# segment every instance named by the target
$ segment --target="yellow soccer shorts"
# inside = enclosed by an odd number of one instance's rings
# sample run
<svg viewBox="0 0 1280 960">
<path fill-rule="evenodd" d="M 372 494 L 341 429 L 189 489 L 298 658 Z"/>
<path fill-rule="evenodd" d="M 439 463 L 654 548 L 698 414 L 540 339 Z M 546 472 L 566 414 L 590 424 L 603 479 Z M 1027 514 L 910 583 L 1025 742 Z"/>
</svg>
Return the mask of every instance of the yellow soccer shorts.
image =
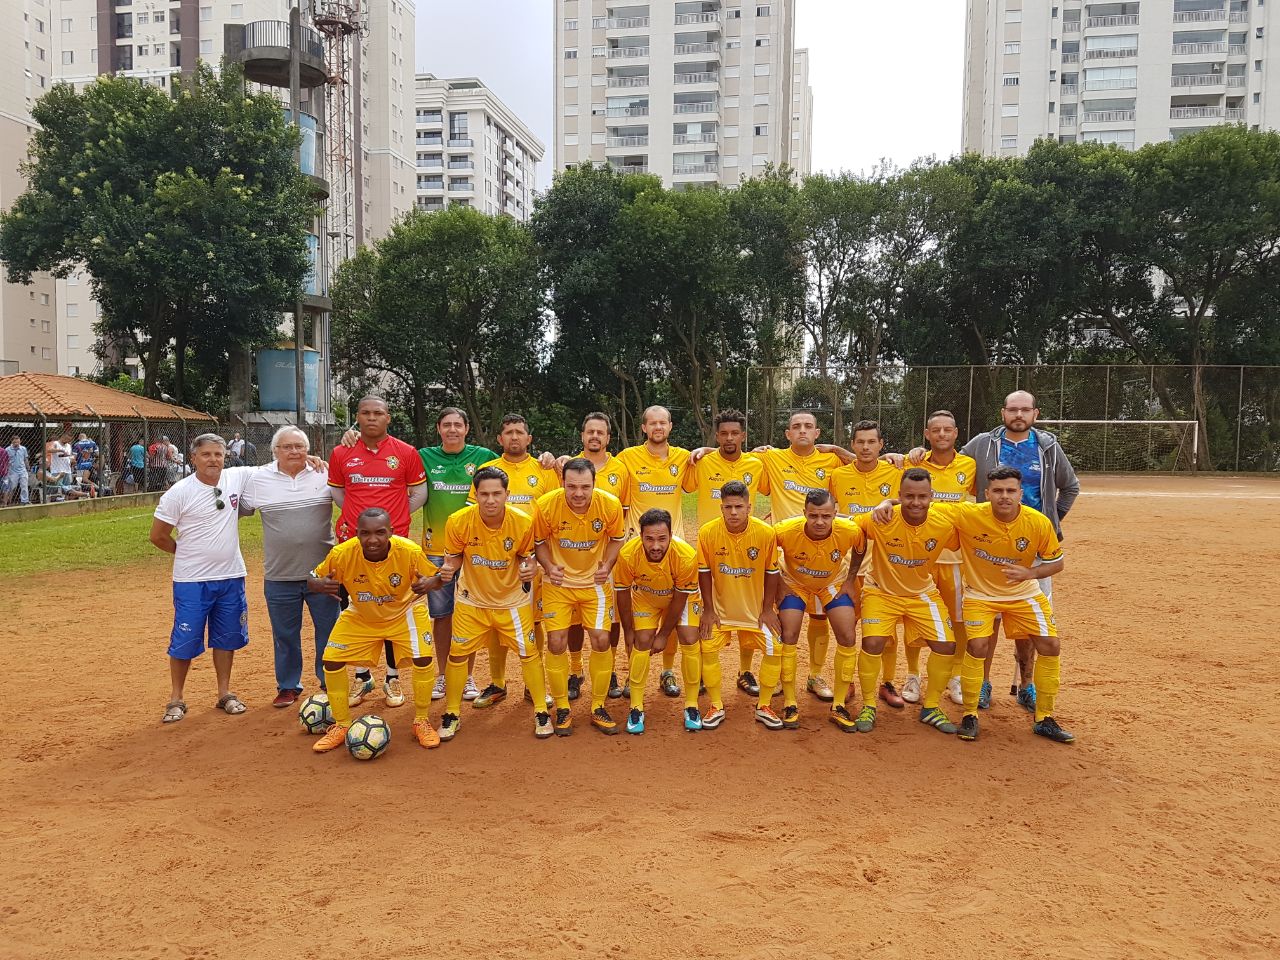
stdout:
<svg viewBox="0 0 1280 960">
<path fill-rule="evenodd" d="M 501 644 L 523 658 L 535 654 L 537 650 L 534 634 L 534 612 L 531 605 L 527 602 L 511 608 L 492 609 L 479 607 L 460 601 L 455 604 L 450 652 L 451 657 L 461 658 L 486 648 L 491 638 L 496 637 Z"/>
<path fill-rule="evenodd" d="M 710 637 L 702 642 L 703 652 L 719 653 L 736 631 L 740 647 L 747 649 L 759 649 L 765 656 L 781 655 L 781 638 L 775 635 L 765 627 L 758 625 L 754 628 L 718 625 L 713 629 Z"/>
<path fill-rule="evenodd" d="M 995 618 L 1000 618 L 1006 636 L 1015 639 L 1031 637 L 1058 637 L 1051 603 L 1044 594 L 1038 592 L 1034 597 L 1023 599 L 997 600 L 981 599 L 966 595 L 963 601 L 965 625 L 969 636 L 980 638 L 993 635 Z"/>
<path fill-rule="evenodd" d="M 940 563 L 935 567 L 934 578 L 946 609 L 951 616 L 953 621 L 963 619 L 963 584 L 961 572 L 961 565 L 957 563 Z"/>
<path fill-rule="evenodd" d="M 868 586 L 862 593 L 862 628 L 864 637 L 895 637 L 898 624 L 902 623 L 905 635 L 914 646 L 930 642 L 953 643 L 954 637 L 950 619 L 941 596 L 936 589 L 910 596 L 896 596 Z"/>
<path fill-rule="evenodd" d="M 566 631 L 574 622 L 579 622 L 587 629 L 608 630 L 614 621 L 613 590 L 611 583 L 583 588 L 560 587 L 546 581 L 543 586 L 542 597 L 542 607 L 545 626 L 548 631 Z"/>
<path fill-rule="evenodd" d="M 429 612 L 425 601 L 410 608 L 399 618 L 378 623 L 363 621 L 348 608 L 339 617 L 331 633 L 322 660 L 331 663 L 344 663 L 365 667 L 376 667 L 383 655 L 384 642 L 391 642 L 397 667 L 414 658 L 429 658 L 434 656 Z"/>
<path fill-rule="evenodd" d="M 660 626 L 666 614 L 666 607 L 656 607 L 636 602 L 633 595 L 632 615 L 635 631 L 656 631 Z M 701 605 L 699 596 L 695 594 L 688 597 L 677 625 L 683 627 L 696 627 L 700 626 Z"/>
</svg>

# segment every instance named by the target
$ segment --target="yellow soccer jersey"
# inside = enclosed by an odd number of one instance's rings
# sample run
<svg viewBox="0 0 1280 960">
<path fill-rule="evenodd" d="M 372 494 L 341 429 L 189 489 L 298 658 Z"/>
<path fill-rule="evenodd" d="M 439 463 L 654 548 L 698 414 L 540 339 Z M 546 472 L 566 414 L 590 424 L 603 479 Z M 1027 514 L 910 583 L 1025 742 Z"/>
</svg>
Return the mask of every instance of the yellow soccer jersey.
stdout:
<svg viewBox="0 0 1280 960">
<path fill-rule="evenodd" d="M 859 470 L 856 463 L 841 466 L 832 477 L 829 489 L 836 501 L 838 514 L 845 516 L 855 516 L 869 512 L 885 498 L 897 498 L 901 480 L 901 471 L 885 461 L 877 461 L 873 469 L 865 472 Z"/>
<path fill-rule="evenodd" d="M 1011 563 L 1030 568 L 1036 559 L 1051 563 L 1063 556 L 1059 540 L 1048 517 L 1031 508 L 1021 505 L 1018 516 L 1007 525 L 994 517 L 991 503 L 962 503 L 941 508 L 941 512 L 953 521 L 959 535 L 959 545 L 966 596 L 992 600 L 1030 599 L 1041 591 L 1035 578 L 1014 584 L 1007 581 L 999 567 Z"/>
<path fill-rule="evenodd" d="M 806 496 L 812 490 L 828 490 L 832 475 L 842 463 L 835 454 L 815 451 L 804 458 L 788 448 L 773 448 L 756 454 L 762 461 L 765 473 L 760 492 L 771 496 L 771 518 L 774 523 L 802 515 Z"/>
<path fill-rule="evenodd" d="M 633 603 L 646 609 L 665 610 L 676 592 L 695 596 L 699 591 L 696 549 L 681 538 L 673 537 L 665 557 L 659 564 L 652 563 L 646 555 L 641 538 L 634 538 L 623 547 L 613 571 L 613 582 L 616 590 L 631 590 Z"/>
<path fill-rule="evenodd" d="M 624 508 L 629 508 L 631 501 L 631 489 L 630 474 L 624 463 L 617 456 L 609 455 L 604 467 L 597 468 L 595 476 L 595 487 L 618 498 Z M 586 458 L 584 450 L 576 456 Z"/>
<path fill-rule="evenodd" d="M 621 450 L 618 457 L 631 475 L 631 514 L 633 526 L 637 524 L 640 516 L 651 507 L 665 509 L 670 513 L 676 526 L 680 526 L 682 513 L 682 484 L 688 465 L 689 451 L 671 445 L 665 458 L 655 458 L 642 444 Z"/>
<path fill-rule="evenodd" d="M 473 606 L 491 609 L 507 609 L 521 605 L 529 601 L 519 577 L 520 558 L 534 553 L 533 518 L 515 507 L 507 506 L 501 525 L 497 529 L 488 527 L 481 517 L 477 506 L 469 506 L 450 516 L 446 523 L 444 543 L 446 555 L 464 558 L 458 573 L 457 599 Z"/>
<path fill-rule="evenodd" d="M 480 469 L 487 467 L 497 467 L 508 474 L 508 503 L 530 513 L 533 509 L 533 503 L 541 496 L 560 487 L 561 483 L 556 471 L 542 468 L 535 457 L 529 456 L 518 463 L 511 463 L 504 455 L 483 464 Z M 467 505 L 476 503 L 474 486 L 468 496 Z"/>
<path fill-rule="evenodd" d="M 766 574 L 778 573 L 776 537 L 772 526 L 752 516 L 744 533 L 734 535 L 726 529 L 723 518 L 714 519 L 700 529 L 698 547 L 699 573 L 708 572 L 712 575 L 714 604 L 721 626 L 726 629 L 741 628 L 758 630 L 763 606 Z"/>
<path fill-rule="evenodd" d="M 893 519 L 887 524 L 876 523 L 870 513 L 859 514 L 854 520 L 866 536 L 869 558 L 866 584 L 895 596 L 915 596 L 937 588 L 932 573 L 942 550 L 956 547 L 958 542 L 954 521 L 944 509 L 931 508 L 924 523 L 917 527 L 907 523 L 902 517 L 899 505 L 893 509 Z"/>
<path fill-rule="evenodd" d="M 411 606 L 426 602 L 426 597 L 412 593 L 411 586 L 418 576 L 432 577 L 438 569 L 427 557 L 418 544 L 406 538 L 392 536 L 388 556 L 377 563 L 365 560 L 359 539 L 353 538 L 335 546 L 311 573 L 318 578 L 330 577 L 345 586 L 350 596 L 348 611 L 361 621 L 371 625 L 380 625 L 400 619 Z"/>
<path fill-rule="evenodd" d="M 714 450 L 689 467 L 684 477 L 683 488 L 685 492 L 697 493 L 697 522 L 699 527 L 721 516 L 720 501 L 720 487 L 733 480 L 742 481 L 748 488 L 750 500 L 753 506 L 763 477 L 763 463 L 755 454 L 743 453 L 734 461 L 726 460 L 718 450 Z"/>
<path fill-rule="evenodd" d="M 975 501 L 977 462 L 971 457 L 957 453 L 951 463 L 944 466 L 936 464 L 932 461 L 932 453 L 928 453 L 920 466 L 930 473 L 933 492 L 932 497 L 934 503 L 954 503 Z M 959 551 L 945 550 L 939 559 L 938 563 L 949 564 L 960 564 Z"/>
<path fill-rule="evenodd" d="M 805 532 L 805 518 L 799 515 L 774 526 L 780 552 L 780 574 L 789 588 L 801 591 L 800 596 L 807 594 L 817 595 L 827 586 L 841 582 L 846 578 L 850 554 L 864 552 L 866 538 L 859 526 L 851 519 L 837 517 L 827 538 L 820 541 L 812 540 Z"/>
<path fill-rule="evenodd" d="M 548 543 L 554 564 L 564 567 L 564 588 L 589 588 L 595 586 L 594 576 L 611 540 L 622 540 L 625 533 L 622 506 L 615 496 L 596 489 L 584 514 L 579 515 L 570 508 L 563 490 L 553 491 L 540 497 L 535 503 L 534 532 L 536 544 Z"/>
</svg>

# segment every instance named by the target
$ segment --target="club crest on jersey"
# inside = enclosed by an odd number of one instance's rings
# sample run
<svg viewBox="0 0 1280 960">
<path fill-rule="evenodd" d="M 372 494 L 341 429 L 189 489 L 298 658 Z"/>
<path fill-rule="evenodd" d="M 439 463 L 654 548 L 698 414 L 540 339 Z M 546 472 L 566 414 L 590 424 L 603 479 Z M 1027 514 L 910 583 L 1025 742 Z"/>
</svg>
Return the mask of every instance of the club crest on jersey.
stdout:
<svg viewBox="0 0 1280 960">
<path fill-rule="evenodd" d="M 530 487 L 536 487 L 539 479 L 535 476 L 530 475 L 526 478 L 527 482 Z"/>
<path fill-rule="evenodd" d="M 678 476 L 679 468 L 675 464 L 670 464 L 668 469 L 672 477 Z"/>
<path fill-rule="evenodd" d="M 841 551 L 838 549 L 833 549 L 831 552 L 830 557 L 833 562 L 838 562 L 841 558 Z"/>
<path fill-rule="evenodd" d="M 473 476 L 477 469 L 476 465 L 472 463 L 465 464 L 465 471 L 468 476 Z"/>
<path fill-rule="evenodd" d="M 617 473 L 609 473 L 606 478 L 608 483 L 612 486 L 617 486 L 619 482 L 619 477 Z"/>
<path fill-rule="evenodd" d="M 926 551 L 933 551 L 937 545 L 937 541 L 936 538 L 928 538 L 925 543 L 925 547 Z"/>
<path fill-rule="evenodd" d="M 962 485 L 966 483 L 966 474 L 962 471 L 956 473 L 957 482 Z"/>
<path fill-rule="evenodd" d="M 402 581 L 402 577 L 397 573 L 392 573 L 389 578 L 389 583 L 394 588 L 399 586 Z"/>
<path fill-rule="evenodd" d="M 598 518 L 592 521 L 592 527 L 593 531 L 599 533 L 603 528 L 603 522 Z"/>
<path fill-rule="evenodd" d="M 815 471 L 815 475 L 817 479 L 822 480 L 826 478 L 826 473 L 825 468 L 817 468 Z"/>
<path fill-rule="evenodd" d="M 398 469 L 400 462 L 399 458 L 397 456 L 393 455 L 387 458 L 387 465 L 389 469 L 394 470 Z"/>
<path fill-rule="evenodd" d="M 514 542 L 512 538 L 506 537 L 503 541 L 503 546 L 505 551 L 511 551 L 514 546 Z"/>
<path fill-rule="evenodd" d="M 753 475 L 749 472 L 743 474 L 742 482 L 749 487 L 753 481 Z"/>
<path fill-rule="evenodd" d="M 884 496 L 888 496 L 890 492 L 891 486 L 887 483 L 882 483 L 879 488 L 880 493 Z"/>
<path fill-rule="evenodd" d="M 1020 537 L 1015 542 L 1016 550 L 1021 551 L 1026 550 L 1029 545 L 1029 540 L 1024 537 Z"/>
<path fill-rule="evenodd" d="M 753 561 L 757 559 L 759 555 L 759 551 L 757 547 L 752 546 L 748 548 L 747 553 L 748 558 Z"/>
</svg>

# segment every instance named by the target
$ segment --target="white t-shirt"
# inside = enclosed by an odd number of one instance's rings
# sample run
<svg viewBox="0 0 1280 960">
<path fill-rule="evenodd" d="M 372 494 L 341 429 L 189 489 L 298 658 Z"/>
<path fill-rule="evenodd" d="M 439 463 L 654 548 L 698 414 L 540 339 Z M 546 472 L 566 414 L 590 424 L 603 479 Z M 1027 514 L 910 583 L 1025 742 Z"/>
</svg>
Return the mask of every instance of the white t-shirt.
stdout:
<svg viewBox="0 0 1280 960">
<path fill-rule="evenodd" d="M 72 451 L 70 445 L 53 440 L 51 450 L 49 469 L 50 473 L 55 475 L 71 472 L 71 457 Z"/>
<path fill-rule="evenodd" d="M 154 514 L 155 518 L 175 526 L 178 534 L 172 577 L 174 582 L 198 582 L 245 577 L 246 569 L 238 541 L 238 506 L 253 468 L 224 468 L 216 486 L 222 496 L 215 495 L 215 487 L 204 484 L 194 473 L 180 480 L 162 495 Z M 220 498 L 224 509 L 217 509 L 216 503 Z"/>
</svg>

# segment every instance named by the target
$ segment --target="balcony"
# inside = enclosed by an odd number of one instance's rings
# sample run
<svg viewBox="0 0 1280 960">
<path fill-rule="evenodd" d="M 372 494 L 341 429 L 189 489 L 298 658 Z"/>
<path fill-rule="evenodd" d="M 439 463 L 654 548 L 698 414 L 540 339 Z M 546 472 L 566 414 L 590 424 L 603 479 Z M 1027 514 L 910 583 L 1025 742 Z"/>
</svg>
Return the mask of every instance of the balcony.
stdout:
<svg viewBox="0 0 1280 960">
<path fill-rule="evenodd" d="M 1192 74 L 1172 75 L 1171 80 L 1171 86 L 1178 87 L 1222 86 L 1227 80 L 1222 73 L 1209 73 L 1207 74 Z"/>
<path fill-rule="evenodd" d="M 1091 28 L 1129 26 L 1137 26 L 1139 22 L 1139 15 L 1124 15 L 1089 17 L 1086 21 L 1086 27 Z"/>
<path fill-rule="evenodd" d="M 616 172 L 626 174 L 643 174 L 648 173 L 648 164 L 636 164 L 623 164 L 611 165 Z"/>
<path fill-rule="evenodd" d="M 1062 83 L 1060 86 L 1060 91 L 1063 96 L 1078 96 L 1079 88 L 1078 84 L 1068 83 Z"/>
<path fill-rule="evenodd" d="M 290 78 L 290 25 L 287 21 L 261 20 L 242 25 L 229 24 L 224 27 L 224 45 L 228 59 L 237 60 L 244 65 L 245 78 L 254 82 L 277 87 L 289 87 Z M 299 41 L 300 51 L 300 83 L 305 88 L 314 88 L 327 82 L 323 41 L 319 32 L 302 25 Z"/>
<path fill-rule="evenodd" d="M 708 174 L 718 174 L 719 170 L 719 165 L 715 162 L 704 162 L 693 164 L 681 164 L 673 166 L 673 175 L 678 176 L 684 176 Z"/>
<path fill-rule="evenodd" d="M 1247 86 L 1247 77 L 1242 74 L 1237 75 L 1228 75 L 1226 79 L 1226 85 L 1229 87 L 1243 87 Z"/>
<path fill-rule="evenodd" d="M 469 160 L 451 161 L 447 164 L 447 169 L 475 169 L 475 165 L 473 161 Z"/>
<path fill-rule="evenodd" d="M 1064 20 L 1063 25 L 1063 33 L 1076 33 L 1080 31 L 1081 27 L 1081 23 L 1079 19 L 1074 20 Z"/>
<path fill-rule="evenodd" d="M 329 186 L 324 177 L 324 138 L 323 129 L 316 117 L 300 111 L 299 118 L 299 127 L 302 139 L 299 149 L 299 166 L 301 171 L 308 179 L 313 195 L 323 198 L 329 196 Z M 282 110 L 286 123 L 292 123 L 292 112 L 288 109 Z"/>
<path fill-rule="evenodd" d="M 718 106 L 717 101 L 713 100 L 679 103 L 674 104 L 673 113 L 677 115 L 699 114 L 706 113 L 714 113 L 718 112 Z"/>
<path fill-rule="evenodd" d="M 631 135 L 627 136 L 612 136 L 606 138 L 606 147 L 611 148 L 648 146 L 649 142 L 649 135 Z"/>
<path fill-rule="evenodd" d="M 451 148 L 466 148 L 473 147 L 474 143 L 473 139 L 465 137 L 453 137 L 451 136 L 446 145 Z"/>
<path fill-rule="evenodd" d="M 1085 59 L 1113 59 L 1135 57 L 1138 55 L 1138 48 L 1135 46 L 1132 47 L 1093 49 L 1085 51 Z"/>
<path fill-rule="evenodd" d="M 607 87 L 629 88 L 644 87 L 649 85 L 649 75 L 642 75 L 640 76 L 609 76 L 607 79 Z"/>
<path fill-rule="evenodd" d="M 1173 23 L 1200 23 L 1223 22 L 1227 20 L 1227 10 L 1223 7 L 1214 9 L 1185 11 L 1173 11 Z"/>
<path fill-rule="evenodd" d="M 1211 53 L 1227 53 L 1228 45 L 1224 40 L 1214 42 L 1174 43 L 1171 48 L 1174 55 L 1187 55 Z"/>
<path fill-rule="evenodd" d="M 415 145 L 426 147 L 439 147 L 443 146 L 443 137 L 437 136 L 424 135 L 415 138 Z"/>
<path fill-rule="evenodd" d="M 1228 56 L 1243 56 L 1247 54 L 1247 44 L 1228 44 Z"/>
<path fill-rule="evenodd" d="M 678 72 L 674 74 L 674 83 L 677 85 L 687 85 L 718 82 L 718 77 L 716 73 L 712 72 Z"/>
<path fill-rule="evenodd" d="M 593 21 L 593 28 L 598 21 L 603 19 L 603 28 L 611 30 L 621 30 L 645 28 L 650 27 L 650 19 L 647 15 L 639 17 L 609 18 L 599 18 Z"/>
<path fill-rule="evenodd" d="M 684 14 L 676 14 L 674 20 L 675 25 L 706 24 L 719 22 L 719 12 L 711 12 Z"/>
<path fill-rule="evenodd" d="M 1078 63 L 1080 58 L 1079 53 L 1077 52 L 1064 52 L 1061 58 L 1061 62 L 1065 64 L 1074 63 Z"/>
<path fill-rule="evenodd" d="M 678 56 L 692 54 L 719 54 L 719 44 L 714 42 L 694 42 L 692 43 L 676 43 L 674 46 L 674 54 Z"/>
<path fill-rule="evenodd" d="M 1105 111 L 1085 111 L 1082 116 L 1082 123 L 1100 123 L 1133 122 L 1136 117 L 1136 110 L 1107 110 Z"/>
<path fill-rule="evenodd" d="M 1246 118 L 1246 109 L 1242 107 L 1229 107 L 1224 109 L 1224 118 L 1228 120 L 1239 121 L 1244 121 Z"/>
<path fill-rule="evenodd" d="M 1233 23 L 1247 23 L 1249 20 L 1249 15 L 1247 11 L 1231 11 L 1229 15 L 1229 21 Z"/>
<path fill-rule="evenodd" d="M 610 118 L 627 117 L 644 117 L 649 115 L 649 105 L 641 106 L 617 107 L 610 107 L 606 109 L 606 117 Z"/>
<path fill-rule="evenodd" d="M 674 145 L 700 144 L 717 144 L 719 135 L 715 132 L 705 132 L 703 133 L 682 133 L 674 134 L 672 141 Z"/>
<path fill-rule="evenodd" d="M 649 46 L 645 45 L 635 45 L 633 46 L 622 46 L 612 47 L 608 49 L 607 54 L 608 59 L 626 59 L 648 57 L 650 52 Z"/>
<path fill-rule="evenodd" d="M 1218 106 L 1181 106 L 1170 108 L 1170 119 L 1181 120 L 1220 119 L 1223 115 L 1223 108 Z"/>
<path fill-rule="evenodd" d="M 1076 124 L 1076 116 L 1062 114 L 1059 119 L 1059 124 L 1060 128 L 1074 128 Z"/>
<path fill-rule="evenodd" d="M 1085 84 L 1085 89 L 1091 91 L 1102 90 L 1133 89 L 1137 88 L 1137 77 L 1122 77 L 1124 78 L 1087 80 Z"/>
<path fill-rule="evenodd" d="M 448 186 L 448 191 L 474 191 L 474 185 L 470 182 L 465 182 L 451 181 Z"/>
</svg>

